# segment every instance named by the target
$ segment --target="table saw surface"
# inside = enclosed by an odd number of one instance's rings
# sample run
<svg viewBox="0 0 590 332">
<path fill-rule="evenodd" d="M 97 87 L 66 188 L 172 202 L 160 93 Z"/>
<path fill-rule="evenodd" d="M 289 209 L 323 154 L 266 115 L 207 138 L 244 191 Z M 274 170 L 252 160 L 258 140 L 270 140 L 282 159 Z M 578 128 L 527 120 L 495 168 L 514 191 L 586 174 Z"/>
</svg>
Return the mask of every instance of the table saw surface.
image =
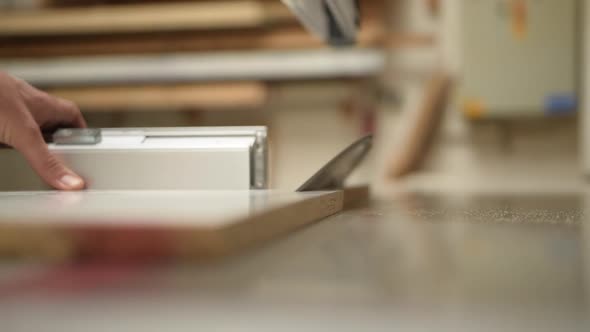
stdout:
<svg viewBox="0 0 590 332">
<path fill-rule="evenodd" d="M 290 331 L 313 330 L 369 331 L 413 330 L 418 331 L 506 331 L 588 331 L 590 275 L 590 229 L 586 210 L 590 207 L 590 196 L 578 193 L 566 194 L 442 194 L 404 193 L 375 200 L 367 207 L 343 212 L 289 235 L 223 260 L 199 264 L 160 263 L 131 265 L 98 263 L 52 265 L 21 261 L 3 262 L 0 268 L 0 319 L 3 331 L 140 331 L 215 330 Z"/>
</svg>

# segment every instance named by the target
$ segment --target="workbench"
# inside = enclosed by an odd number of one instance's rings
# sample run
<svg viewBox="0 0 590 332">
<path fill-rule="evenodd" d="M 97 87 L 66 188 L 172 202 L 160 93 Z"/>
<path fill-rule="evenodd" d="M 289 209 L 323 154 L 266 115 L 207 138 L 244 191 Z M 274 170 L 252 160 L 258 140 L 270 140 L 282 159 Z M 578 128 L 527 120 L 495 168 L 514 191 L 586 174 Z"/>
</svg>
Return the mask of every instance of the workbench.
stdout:
<svg viewBox="0 0 590 332">
<path fill-rule="evenodd" d="M 288 331 L 330 330 L 351 331 L 447 331 L 523 331 L 588 331 L 590 275 L 590 225 L 585 216 L 590 200 L 585 194 L 460 194 L 399 193 L 371 201 L 369 206 L 345 211 L 291 234 L 225 259 L 195 264 L 152 263 L 131 265 L 96 263 L 55 266 L 23 261 L 3 262 L 0 269 L 0 323 L 2 332 L 23 331 L 211 331 L 215 330 Z"/>
</svg>

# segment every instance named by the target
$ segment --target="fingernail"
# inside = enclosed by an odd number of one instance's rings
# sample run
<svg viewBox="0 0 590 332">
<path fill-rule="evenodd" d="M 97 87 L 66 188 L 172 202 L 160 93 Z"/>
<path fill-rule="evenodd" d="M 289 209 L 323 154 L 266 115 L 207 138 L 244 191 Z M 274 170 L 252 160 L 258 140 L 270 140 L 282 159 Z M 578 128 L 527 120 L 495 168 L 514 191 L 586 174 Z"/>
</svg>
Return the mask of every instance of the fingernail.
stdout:
<svg viewBox="0 0 590 332">
<path fill-rule="evenodd" d="M 61 184 L 62 184 L 66 187 L 71 189 L 76 188 L 81 188 L 83 184 L 83 182 L 81 178 L 69 174 L 65 174 L 67 175 L 62 176 L 60 180 L 59 180 Z"/>
</svg>

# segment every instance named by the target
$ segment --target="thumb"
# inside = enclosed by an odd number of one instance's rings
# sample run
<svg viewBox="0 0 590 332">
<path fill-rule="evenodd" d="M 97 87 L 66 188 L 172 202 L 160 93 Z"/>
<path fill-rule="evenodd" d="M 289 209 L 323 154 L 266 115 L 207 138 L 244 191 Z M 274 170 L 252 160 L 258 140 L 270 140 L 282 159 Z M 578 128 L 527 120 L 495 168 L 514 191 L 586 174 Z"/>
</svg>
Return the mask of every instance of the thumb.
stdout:
<svg viewBox="0 0 590 332">
<path fill-rule="evenodd" d="M 44 141 L 38 128 L 32 128 L 20 132 L 21 137 L 15 138 L 13 146 L 25 157 L 34 170 L 44 181 L 55 189 L 64 190 L 79 190 L 84 188 L 84 180 L 63 164 L 56 156 L 52 155 Z"/>
</svg>

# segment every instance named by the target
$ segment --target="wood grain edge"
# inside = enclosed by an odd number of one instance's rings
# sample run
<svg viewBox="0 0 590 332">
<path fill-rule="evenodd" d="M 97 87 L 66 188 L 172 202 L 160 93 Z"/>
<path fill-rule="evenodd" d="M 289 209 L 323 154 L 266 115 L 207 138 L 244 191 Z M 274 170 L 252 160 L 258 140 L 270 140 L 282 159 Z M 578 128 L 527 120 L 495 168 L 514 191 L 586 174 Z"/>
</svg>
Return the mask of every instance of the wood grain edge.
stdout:
<svg viewBox="0 0 590 332">
<path fill-rule="evenodd" d="M 303 201 L 269 210 L 257 215 L 252 216 L 241 222 L 234 223 L 232 226 L 219 230 L 215 235 L 217 239 L 206 239 L 210 245 L 207 249 L 208 253 L 223 256 L 235 253 L 240 252 L 244 249 L 259 246 L 274 238 L 280 237 L 296 230 L 342 211 L 344 203 L 344 191 L 335 191 L 312 197 Z"/>
</svg>

